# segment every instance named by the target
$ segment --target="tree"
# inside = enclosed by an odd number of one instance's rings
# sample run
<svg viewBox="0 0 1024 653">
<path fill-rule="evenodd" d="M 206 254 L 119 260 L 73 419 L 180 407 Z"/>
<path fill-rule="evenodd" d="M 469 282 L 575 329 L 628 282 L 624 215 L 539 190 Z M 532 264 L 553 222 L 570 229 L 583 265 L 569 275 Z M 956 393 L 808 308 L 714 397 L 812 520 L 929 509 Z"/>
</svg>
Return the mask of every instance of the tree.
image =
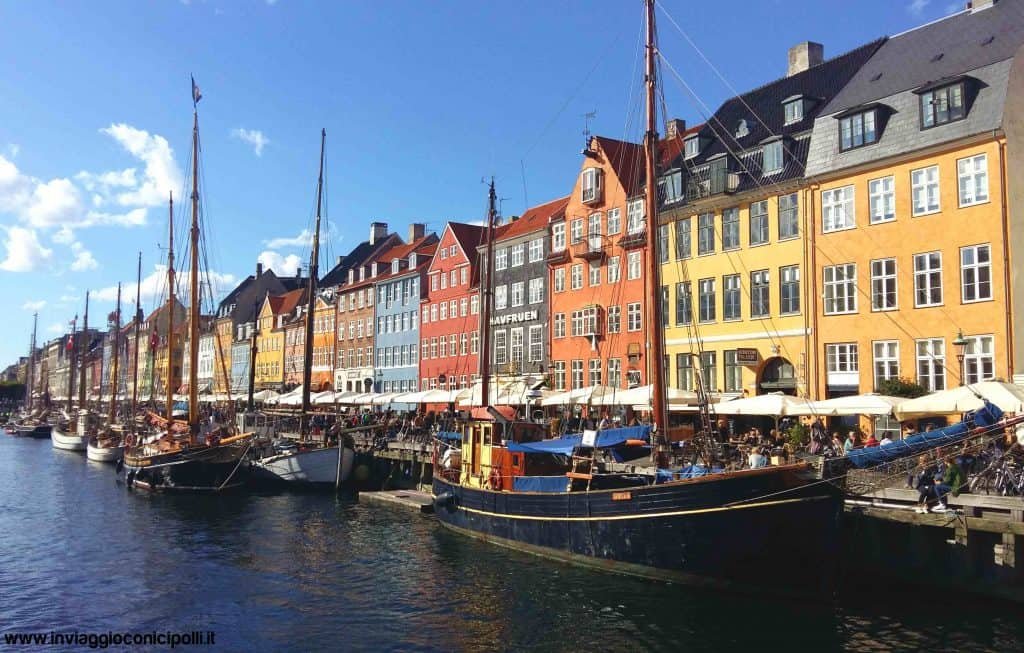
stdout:
<svg viewBox="0 0 1024 653">
<path fill-rule="evenodd" d="M 918 384 L 907 379 L 900 378 L 896 379 L 887 379 L 879 383 L 878 392 L 884 395 L 909 398 L 914 398 L 922 396 L 929 392 L 926 388 Z"/>
</svg>

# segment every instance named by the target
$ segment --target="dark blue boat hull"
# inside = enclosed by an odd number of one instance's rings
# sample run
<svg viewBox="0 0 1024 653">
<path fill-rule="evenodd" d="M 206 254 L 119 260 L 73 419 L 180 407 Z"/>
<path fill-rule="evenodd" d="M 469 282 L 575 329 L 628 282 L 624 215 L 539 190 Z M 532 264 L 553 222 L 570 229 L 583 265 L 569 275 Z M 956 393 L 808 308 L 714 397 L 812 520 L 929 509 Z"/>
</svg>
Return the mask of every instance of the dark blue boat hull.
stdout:
<svg viewBox="0 0 1024 653">
<path fill-rule="evenodd" d="M 801 596 L 832 594 L 837 574 L 842 494 L 828 483 L 809 484 L 796 469 L 769 468 L 679 482 L 617 490 L 565 493 L 498 492 L 464 487 L 434 478 L 435 511 L 441 522 L 453 529 L 499 544 L 581 564 L 663 580 Z"/>
</svg>

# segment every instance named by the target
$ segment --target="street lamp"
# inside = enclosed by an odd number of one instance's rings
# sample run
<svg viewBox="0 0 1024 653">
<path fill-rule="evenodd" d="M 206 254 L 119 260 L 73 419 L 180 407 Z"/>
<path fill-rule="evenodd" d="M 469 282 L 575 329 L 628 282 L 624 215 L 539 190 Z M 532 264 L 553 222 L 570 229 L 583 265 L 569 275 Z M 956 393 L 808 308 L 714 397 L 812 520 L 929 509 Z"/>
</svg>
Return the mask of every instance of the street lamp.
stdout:
<svg viewBox="0 0 1024 653">
<path fill-rule="evenodd" d="M 962 387 L 965 383 L 964 375 L 964 370 L 965 348 L 968 344 L 968 342 L 963 335 L 962 330 L 958 330 L 958 334 L 956 339 L 951 343 L 957 348 L 957 352 L 956 356 L 958 361 L 960 377 L 960 384 Z"/>
</svg>

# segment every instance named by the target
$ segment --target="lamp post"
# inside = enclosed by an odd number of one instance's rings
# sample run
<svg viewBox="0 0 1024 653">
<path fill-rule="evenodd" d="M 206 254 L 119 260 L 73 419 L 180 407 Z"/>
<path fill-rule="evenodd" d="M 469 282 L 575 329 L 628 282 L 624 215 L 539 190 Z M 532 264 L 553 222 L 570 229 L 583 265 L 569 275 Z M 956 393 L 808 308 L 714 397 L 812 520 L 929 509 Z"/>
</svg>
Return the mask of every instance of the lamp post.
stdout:
<svg viewBox="0 0 1024 653">
<path fill-rule="evenodd" d="M 968 344 L 968 342 L 964 337 L 962 330 L 958 330 L 958 334 L 956 339 L 952 343 L 957 349 L 957 353 L 956 355 L 958 362 L 961 386 L 965 385 L 964 370 L 965 348 Z"/>
</svg>

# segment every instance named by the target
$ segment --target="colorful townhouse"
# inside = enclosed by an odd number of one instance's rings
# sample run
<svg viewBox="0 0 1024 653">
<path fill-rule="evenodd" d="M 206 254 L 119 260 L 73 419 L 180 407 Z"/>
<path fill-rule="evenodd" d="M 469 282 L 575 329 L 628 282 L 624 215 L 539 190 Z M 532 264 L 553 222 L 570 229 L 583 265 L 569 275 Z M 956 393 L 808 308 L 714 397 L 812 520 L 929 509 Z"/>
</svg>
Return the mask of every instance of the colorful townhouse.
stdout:
<svg viewBox="0 0 1024 653">
<path fill-rule="evenodd" d="M 335 390 L 367 393 L 374 391 L 376 379 L 374 342 L 375 324 L 374 300 L 375 296 L 374 284 L 385 271 L 379 260 L 384 252 L 403 245 L 402 239 L 395 234 L 387 234 L 387 223 L 376 222 L 371 224 L 369 243 L 370 252 L 365 258 L 350 265 L 347 271 L 347 280 L 337 289 L 337 346 L 335 376 Z"/>
<path fill-rule="evenodd" d="M 477 378 L 479 371 L 479 350 L 480 306 L 479 286 L 480 272 L 477 251 L 485 235 L 484 227 L 450 221 L 446 226 L 427 270 L 428 287 L 420 307 L 420 350 L 419 369 L 420 389 L 447 389 L 466 388 Z"/>
<path fill-rule="evenodd" d="M 335 324 L 337 312 L 335 288 L 321 288 L 317 294 L 314 309 L 313 340 L 311 368 L 311 391 L 316 392 L 332 390 L 334 386 L 335 354 L 337 341 Z"/>
<path fill-rule="evenodd" d="M 303 383 L 304 373 L 304 360 L 306 336 L 306 316 L 308 308 L 307 291 L 304 289 L 300 300 L 284 318 L 284 352 L 283 356 L 284 366 L 283 382 L 285 390 L 291 390 Z"/>
<path fill-rule="evenodd" d="M 285 347 L 286 321 L 295 311 L 296 306 L 300 304 L 304 296 L 304 290 L 299 288 L 277 296 L 267 295 L 259 312 L 256 342 L 254 385 L 256 390 L 270 389 L 279 392 L 285 389 Z"/>
<path fill-rule="evenodd" d="M 375 391 L 386 393 L 404 393 L 417 391 L 419 387 L 419 322 L 421 301 L 426 295 L 426 273 L 438 245 L 437 234 L 424 235 L 424 224 L 411 224 L 407 244 L 387 250 L 379 259 L 385 270 L 375 284 L 376 299 L 375 308 L 375 364 L 376 376 Z M 395 409 L 413 409 L 411 405 L 395 404 Z"/>
<path fill-rule="evenodd" d="M 493 236 L 494 266 L 494 298 L 489 326 L 494 355 L 491 359 L 491 373 L 508 382 L 523 381 L 531 387 L 543 381 L 550 363 L 549 284 L 546 256 L 550 251 L 549 223 L 553 220 L 563 220 L 568 198 L 564 197 L 529 208 L 520 216 L 514 216 L 506 223 L 495 228 Z M 485 245 L 478 248 L 481 265 L 486 265 Z"/>
<path fill-rule="evenodd" d="M 602 384 L 623 388 L 639 386 L 648 383 L 645 336 L 644 301 L 646 269 L 646 219 L 642 191 L 644 181 L 642 145 L 595 136 L 589 140 L 575 185 L 563 211 L 550 218 L 550 251 L 548 255 L 550 298 L 551 384 L 557 390 L 572 389 Z"/>
<path fill-rule="evenodd" d="M 1013 176 L 1008 154 L 1019 141 L 1009 142 L 1007 127 L 1021 131 L 1022 65 L 1018 52 L 1024 40 L 1024 1 L 1004 0 L 1000 2 L 974 2 L 974 7 L 888 39 L 816 118 L 807 168 L 812 282 L 808 295 L 817 324 L 810 343 L 815 355 L 809 377 L 812 397 L 824 398 L 877 390 L 886 379 L 905 378 L 932 391 L 993 378 L 1012 379 L 1019 369 L 1013 343 L 1016 283 L 1010 265 L 1020 253 L 1021 223 L 1006 200 Z"/>
<path fill-rule="evenodd" d="M 156 400 L 162 400 L 169 391 L 175 392 L 181 384 L 184 348 L 183 343 L 187 328 L 187 310 L 176 298 L 173 306 L 174 348 L 170 350 L 168 337 L 169 315 L 167 303 L 163 304 L 151 313 L 147 319 L 144 331 L 149 336 L 149 343 L 147 360 L 149 387 Z M 97 351 L 100 366 L 107 370 L 103 360 L 105 356 Z"/>
<path fill-rule="evenodd" d="M 803 192 L 804 174 L 815 118 L 880 46 L 878 41 L 825 61 L 821 44 L 805 42 L 790 49 L 788 75 L 724 102 L 706 123 L 687 130 L 681 121 L 669 121 L 663 151 L 677 153 L 663 165 L 659 181 L 659 250 L 668 377 L 670 386 L 692 392 L 699 378 L 704 389 L 734 396 L 779 392 L 808 395 L 807 353 L 814 328 L 814 314 L 807 307 L 807 254 L 804 222 L 810 206 Z"/>
</svg>

